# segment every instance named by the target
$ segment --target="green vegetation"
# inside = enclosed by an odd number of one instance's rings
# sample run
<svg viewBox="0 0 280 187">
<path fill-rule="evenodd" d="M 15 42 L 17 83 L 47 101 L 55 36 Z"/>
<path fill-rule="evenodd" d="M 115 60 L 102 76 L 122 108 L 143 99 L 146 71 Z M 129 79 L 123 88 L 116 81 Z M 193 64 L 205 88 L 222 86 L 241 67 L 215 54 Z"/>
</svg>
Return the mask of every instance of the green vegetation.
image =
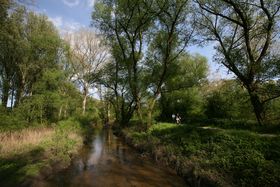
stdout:
<svg viewBox="0 0 280 187">
<path fill-rule="evenodd" d="M 93 60 L 94 55 L 99 56 L 99 53 L 93 50 L 87 60 L 81 60 L 71 46 L 69 41 L 61 37 L 57 29 L 49 20 L 47 16 L 33 12 L 23 6 L 25 1 L 18 3 L 12 0 L 5 0 L 0 2 L 0 94 L 1 98 L 0 115 L 0 186 L 15 186 L 24 185 L 31 179 L 40 175 L 49 174 L 69 165 L 72 158 L 92 131 L 92 125 L 100 121 L 98 108 L 99 101 L 89 98 L 88 90 L 90 85 L 89 80 L 90 74 L 98 74 L 95 66 L 97 62 Z M 87 89 L 82 94 L 80 90 L 83 82 L 87 83 Z M 88 32 L 88 39 L 96 37 L 92 32 Z M 98 65 L 104 62 L 99 60 Z M 96 44 L 100 41 L 96 38 Z"/>
<path fill-rule="evenodd" d="M 140 149 L 151 153 L 156 159 L 173 167 L 192 185 L 199 186 L 199 182 L 215 186 L 279 186 L 280 176 L 279 120 L 280 106 L 280 59 L 279 46 L 280 6 L 279 1 L 267 0 L 236 1 L 232 0 L 96 0 L 92 13 L 92 25 L 94 29 L 85 28 L 62 35 L 49 20 L 47 16 L 33 12 L 23 5 L 28 1 L 2 0 L 0 4 L 0 144 L 0 185 L 16 185 L 56 165 L 68 166 L 71 157 L 82 144 L 83 139 L 87 137 L 93 123 L 112 124 L 123 133 L 129 142 Z M 216 51 L 213 60 L 226 68 L 234 77 L 230 79 L 208 80 L 209 66 L 205 57 L 199 54 L 189 54 L 188 46 L 210 44 Z M 181 117 L 180 125 L 169 124 L 164 122 L 174 123 L 176 119 L 171 117 L 175 115 Z M 98 94 L 98 99 L 91 98 L 93 91 Z"/>
<path fill-rule="evenodd" d="M 133 145 L 143 151 L 149 152 L 155 159 L 172 167 L 188 181 L 193 185 L 198 184 L 199 180 L 207 185 L 222 186 L 279 186 L 280 176 L 280 136 L 263 136 L 260 134 L 244 130 L 236 130 L 209 128 L 203 128 L 196 125 L 187 124 L 178 126 L 178 125 L 166 123 L 154 124 L 147 132 L 137 132 L 134 127 L 124 129 L 123 133 L 128 141 Z"/>
<path fill-rule="evenodd" d="M 92 15 L 93 26 L 101 33 L 110 45 L 111 61 L 103 68 L 99 82 L 103 88 L 103 98 L 112 106 L 111 110 L 115 114 L 114 119 L 122 126 L 126 126 L 131 119 L 137 119 L 141 125 L 148 127 L 156 120 L 161 121 L 170 121 L 172 113 L 179 113 L 185 121 L 201 118 L 207 119 L 220 118 L 255 120 L 260 125 L 275 123 L 279 120 L 275 111 L 279 111 L 279 58 L 279 20 L 279 3 L 272 1 L 260 1 L 246 2 L 236 1 L 188 0 L 154 0 L 148 1 L 144 0 L 132 2 L 128 0 L 101 0 L 96 2 Z M 191 45 L 209 43 L 215 46 L 216 52 L 214 60 L 227 68 L 236 78 L 229 80 L 218 80 L 212 81 L 206 80 L 208 68 L 204 56 L 188 54 L 187 47 Z"/>
<path fill-rule="evenodd" d="M 23 183 L 28 183 L 28 179 L 32 179 L 32 177 L 37 177 L 41 174 L 50 174 L 51 172 L 55 172 L 59 169 L 66 167 L 70 164 L 71 158 L 73 155 L 77 154 L 79 149 L 83 143 L 84 135 L 85 132 L 90 132 L 86 128 L 90 125 L 85 125 L 79 121 L 74 119 L 67 119 L 69 120 L 60 121 L 56 126 L 45 129 L 39 129 L 35 128 L 19 131 L 22 136 L 16 135 L 17 131 L 5 136 L 5 133 L 0 134 L 2 140 L 0 153 L 0 174 L 1 178 L 0 183 L 1 186 L 17 186 Z"/>
</svg>

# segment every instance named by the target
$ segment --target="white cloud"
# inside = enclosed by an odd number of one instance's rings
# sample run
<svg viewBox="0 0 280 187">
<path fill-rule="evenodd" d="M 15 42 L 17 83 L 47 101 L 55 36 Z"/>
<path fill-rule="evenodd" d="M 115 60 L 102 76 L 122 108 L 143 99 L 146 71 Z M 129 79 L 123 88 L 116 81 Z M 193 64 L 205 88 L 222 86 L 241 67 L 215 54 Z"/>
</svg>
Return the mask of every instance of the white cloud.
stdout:
<svg viewBox="0 0 280 187">
<path fill-rule="evenodd" d="M 71 20 L 66 20 L 61 17 L 62 16 L 59 16 L 55 17 L 49 17 L 49 20 L 52 22 L 62 35 L 65 33 L 70 33 L 76 31 L 82 27 L 86 27 L 85 26 L 75 21 Z"/>
<path fill-rule="evenodd" d="M 80 23 L 72 21 L 69 22 L 65 22 L 63 29 L 64 30 L 70 32 L 76 31 L 77 30 L 82 27 L 84 26 L 80 24 Z"/>
<path fill-rule="evenodd" d="M 88 4 L 91 9 L 94 5 L 95 1 L 96 0 L 88 0 Z"/>
<path fill-rule="evenodd" d="M 63 3 L 68 6 L 71 7 L 77 6 L 80 2 L 80 0 L 63 0 Z"/>
<path fill-rule="evenodd" d="M 63 22 L 62 17 L 58 16 L 53 18 L 51 17 L 49 17 L 49 20 L 58 28 L 60 28 L 63 24 Z"/>
</svg>

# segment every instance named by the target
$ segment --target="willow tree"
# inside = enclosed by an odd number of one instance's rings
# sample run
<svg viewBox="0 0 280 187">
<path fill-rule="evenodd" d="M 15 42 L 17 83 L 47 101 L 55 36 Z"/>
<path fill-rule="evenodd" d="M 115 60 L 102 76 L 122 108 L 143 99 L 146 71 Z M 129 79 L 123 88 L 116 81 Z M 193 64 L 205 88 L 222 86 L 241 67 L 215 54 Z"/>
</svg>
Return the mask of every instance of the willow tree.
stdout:
<svg viewBox="0 0 280 187">
<path fill-rule="evenodd" d="M 152 117 L 155 105 L 160 95 L 162 87 L 168 74 L 168 68 L 175 62 L 180 53 L 184 51 L 192 35 L 192 30 L 190 27 L 188 13 L 189 13 L 188 4 L 188 0 L 142 0 L 138 1 L 120 0 L 113 0 L 107 1 L 97 1 L 93 15 L 93 23 L 107 38 L 112 46 L 111 51 L 115 64 L 115 81 L 114 89 L 116 101 L 125 91 L 126 98 L 119 99 L 131 105 L 127 109 L 136 111 L 141 123 L 144 120 L 145 110 L 148 111 L 147 116 L 148 126 L 152 121 Z M 122 94 L 117 92 L 121 90 Z M 130 96 L 134 99 L 131 101 Z"/>
<path fill-rule="evenodd" d="M 142 121 L 141 104 L 141 77 L 139 77 L 141 67 L 141 63 L 143 59 L 143 52 L 147 34 L 153 22 L 154 14 L 151 10 L 154 1 L 140 0 L 141 1 L 119 0 L 100 0 L 95 3 L 95 8 L 93 14 L 93 24 L 103 33 L 113 46 L 112 49 L 112 54 L 115 60 L 116 66 L 116 80 L 118 80 L 120 66 L 125 68 L 125 74 L 122 75 L 122 79 L 127 80 L 128 87 L 125 86 L 126 90 L 133 98 L 133 102 L 128 102 L 131 108 L 136 109 L 140 121 Z M 120 81 L 115 82 L 115 90 L 119 90 Z M 115 92 L 115 96 L 118 101 L 119 93 Z"/>
<path fill-rule="evenodd" d="M 232 72 L 233 72 L 247 90 L 249 94 L 251 103 L 253 107 L 255 115 L 259 124 L 263 124 L 265 117 L 265 104 L 270 101 L 280 96 L 280 88 L 276 83 L 272 84 L 268 84 L 269 81 L 277 79 L 279 72 L 275 67 L 279 66 L 279 59 L 271 50 L 279 36 L 279 18 L 280 2 L 271 0 L 237 0 L 194 0 L 198 6 L 199 19 L 198 23 L 202 35 L 208 40 L 215 41 L 217 54 L 216 53 L 215 60 L 221 63 Z"/>
<path fill-rule="evenodd" d="M 187 46 L 191 40 L 194 31 L 194 27 L 192 19 L 193 18 L 191 12 L 189 8 L 189 0 L 157 0 L 153 7 L 154 12 L 159 11 L 156 15 L 156 20 L 153 28 L 151 31 L 152 38 L 151 39 L 145 64 L 146 70 L 147 89 L 149 92 L 147 99 L 148 101 L 148 113 L 147 126 L 152 125 L 153 114 L 156 102 L 161 95 L 162 90 L 166 84 L 166 82 L 172 73 L 170 69 L 178 63 L 178 60 L 181 53 L 184 52 Z"/>
</svg>

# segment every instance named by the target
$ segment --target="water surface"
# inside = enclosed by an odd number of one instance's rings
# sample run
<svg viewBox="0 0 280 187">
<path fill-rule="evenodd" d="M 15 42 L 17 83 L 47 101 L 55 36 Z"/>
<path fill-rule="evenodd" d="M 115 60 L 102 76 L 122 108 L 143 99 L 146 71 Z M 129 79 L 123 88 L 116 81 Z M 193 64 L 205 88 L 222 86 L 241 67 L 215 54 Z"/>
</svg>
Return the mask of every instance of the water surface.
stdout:
<svg viewBox="0 0 280 187">
<path fill-rule="evenodd" d="M 128 146 L 120 139 L 114 135 L 110 129 L 101 129 L 95 131 L 89 144 L 81 149 L 79 156 L 75 159 L 73 161 L 70 167 L 60 172 L 56 176 L 51 176 L 47 179 L 35 181 L 33 186 L 40 187 L 46 187 L 81 186 L 85 187 L 89 186 L 98 187 L 124 187 L 128 186 L 139 187 L 145 187 L 156 186 L 160 187 L 169 186 L 185 186 L 183 179 L 177 176 L 175 172 L 156 164 L 151 160 L 144 158 L 132 148 Z"/>
</svg>

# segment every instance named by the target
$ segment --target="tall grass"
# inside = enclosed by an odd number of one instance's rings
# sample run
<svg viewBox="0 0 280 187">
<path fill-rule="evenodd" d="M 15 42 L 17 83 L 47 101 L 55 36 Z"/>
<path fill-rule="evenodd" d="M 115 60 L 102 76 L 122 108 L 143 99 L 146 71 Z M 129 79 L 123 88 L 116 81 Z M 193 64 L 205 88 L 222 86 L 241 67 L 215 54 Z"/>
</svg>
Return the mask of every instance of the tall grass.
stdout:
<svg viewBox="0 0 280 187">
<path fill-rule="evenodd" d="M 78 153 L 78 149 L 82 146 L 84 137 L 87 127 L 88 126 L 77 119 L 73 118 L 57 122 L 57 124 L 53 124 L 51 128 L 45 127 L 35 127 L 18 130 L 0 131 L 0 186 L 19 186 L 19 184 L 27 183 L 28 184 L 23 186 L 30 186 L 29 183 L 32 182 L 33 177 L 43 176 L 53 172 L 53 168 L 57 170 L 67 167 L 70 163 L 72 156 Z"/>
<path fill-rule="evenodd" d="M 1 132 L 0 135 L 0 157 L 6 157 L 15 154 L 20 154 L 29 149 L 41 143 L 41 142 L 51 138 L 54 135 L 55 131 L 53 128 L 40 127 L 42 128 L 29 128 L 18 131 L 10 132 Z"/>
</svg>

